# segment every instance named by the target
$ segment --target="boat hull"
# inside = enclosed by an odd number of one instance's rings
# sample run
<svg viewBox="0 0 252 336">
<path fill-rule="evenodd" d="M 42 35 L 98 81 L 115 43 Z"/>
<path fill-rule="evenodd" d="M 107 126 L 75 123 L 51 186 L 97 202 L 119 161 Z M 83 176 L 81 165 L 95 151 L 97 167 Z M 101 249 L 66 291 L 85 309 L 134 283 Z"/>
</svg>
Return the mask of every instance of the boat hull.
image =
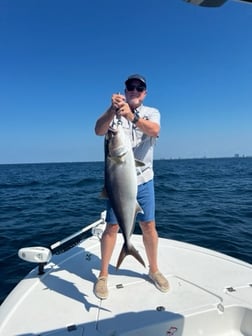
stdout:
<svg viewBox="0 0 252 336">
<path fill-rule="evenodd" d="M 55 336 L 62 335 L 74 336 L 81 335 L 121 335 L 128 336 L 171 335 L 178 336 L 182 335 L 191 336 L 202 335 L 206 336 L 233 335 L 252 336 L 252 265 L 216 252 L 196 246 L 163 238 L 159 238 L 159 254 L 160 268 L 170 282 L 171 290 L 167 293 L 163 293 L 157 290 L 147 276 L 148 270 L 138 263 L 131 257 L 126 258 L 122 269 L 116 270 L 116 259 L 124 238 L 119 233 L 117 244 L 111 260 L 109 282 L 109 297 L 106 301 L 98 299 L 93 292 L 93 287 L 99 272 L 100 264 L 100 240 L 96 237 L 92 236 L 70 250 L 62 254 L 53 256 L 51 262 L 46 265 L 42 275 L 38 275 L 38 269 L 34 269 L 20 282 L 3 303 L 0 309 L 0 336 L 25 335 Z M 141 235 L 132 235 L 132 241 L 141 254 L 145 255 Z"/>
</svg>

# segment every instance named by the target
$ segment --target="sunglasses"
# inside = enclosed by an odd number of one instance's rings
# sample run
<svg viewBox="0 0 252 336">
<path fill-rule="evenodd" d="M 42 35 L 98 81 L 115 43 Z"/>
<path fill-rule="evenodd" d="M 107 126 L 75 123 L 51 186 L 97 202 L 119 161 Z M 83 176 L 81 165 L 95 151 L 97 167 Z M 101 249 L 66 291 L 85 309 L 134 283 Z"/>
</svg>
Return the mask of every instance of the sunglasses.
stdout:
<svg viewBox="0 0 252 336">
<path fill-rule="evenodd" d="M 134 91 L 136 89 L 137 92 L 142 92 L 146 90 L 146 87 L 142 85 L 138 85 L 128 84 L 126 86 L 127 91 Z"/>
</svg>

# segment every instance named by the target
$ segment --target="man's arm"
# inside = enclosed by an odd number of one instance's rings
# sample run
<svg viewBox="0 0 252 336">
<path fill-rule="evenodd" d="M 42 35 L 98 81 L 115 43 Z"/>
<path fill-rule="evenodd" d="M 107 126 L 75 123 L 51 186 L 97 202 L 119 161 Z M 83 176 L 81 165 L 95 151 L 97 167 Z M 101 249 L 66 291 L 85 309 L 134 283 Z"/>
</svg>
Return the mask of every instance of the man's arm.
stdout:
<svg viewBox="0 0 252 336">
<path fill-rule="evenodd" d="M 140 117 L 136 123 L 135 124 L 142 132 L 149 136 L 153 137 L 157 137 L 159 133 L 160 129 L 160 125 L 159 124 L 155 122 L 150 120 L 146 120 L 146 119 Z M 134 120 L 134 115 L 132 116 L 130 116 L 131 122 Z"/>
<path fill-rule="evenodd" d="M 97 121 L 95 127 L 95 131 L 96 135 L 105 135 L 115 115 L 118 114 L 118 110 L 119 110 L 121 106 L 123 106 L 125 101 L 125 97 L 123 95 L 119 94 L 113 94 L 111 100 L 111 105 L 108 109 Z"/>
<path fill-rule="evenodd" d="M 96 122 L 95 127 L 95 131 L 96 135 L 101 135 L 101 136 L 106 134 L 109 127 L 115 115 L 116 111 L 116 109 L 111 105 L 108 109 Z"/>
<path fill-rule="evenodd" d="M 142 132 L 149 136 L 156 137 L 158 136 L 160 130 L 160 126 L 157 122 L 145 119 L 140 117 L 136 123 L 135 124 Z M 135 116 L 131 109 L 127 103 L 125 103 L 119 108 L 120 109 L 116 112 L 120 115 L 124 117 L 131 122 L 133 121 Z"/>
</svg>

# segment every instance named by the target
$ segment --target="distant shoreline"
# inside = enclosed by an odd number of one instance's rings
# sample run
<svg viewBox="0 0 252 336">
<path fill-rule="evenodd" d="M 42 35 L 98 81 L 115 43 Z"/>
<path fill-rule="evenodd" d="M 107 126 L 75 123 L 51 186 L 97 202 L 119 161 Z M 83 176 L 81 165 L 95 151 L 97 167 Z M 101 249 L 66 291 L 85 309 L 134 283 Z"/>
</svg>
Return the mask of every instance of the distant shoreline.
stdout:
<svg viewBox="0 0 252 336">
<path fill-rule="evenodd" d="M 191 160 L 213 160 L 232 159 L 238 160 L 240 159 L 244 160 L 245 159 L 251 159 L 252 157 L 252 156 L 248 156 L 242 155 L 244 156 L 238 155 L 234 155 L 236 156 L 226 157 L 198 157 L 188 158 L 184 157 L 170 158 L 155 158 L 154 161 L 168 161 Z M 102 160 L 98 160 L 100 161 L 65 161 L 59 162 L 61 161 L 49 162 L 30 162 L 4 163 L 0 163 L 0 166 L 9 165 L 34 165 L 53 164 L 69 164 L 96 163 L 101 163 L 105 162 Z"/>
</svg>

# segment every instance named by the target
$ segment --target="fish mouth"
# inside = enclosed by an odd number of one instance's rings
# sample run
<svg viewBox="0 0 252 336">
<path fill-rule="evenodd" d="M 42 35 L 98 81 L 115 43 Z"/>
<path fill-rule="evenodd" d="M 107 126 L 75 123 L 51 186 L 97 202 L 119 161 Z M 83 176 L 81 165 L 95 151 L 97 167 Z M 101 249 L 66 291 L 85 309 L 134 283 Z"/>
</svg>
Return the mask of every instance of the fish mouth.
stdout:
<svg viewBox="0 0 252 336">
<path fill-rule="evenodd" d="M 106 135 L 106 139 L 109 140 L 113 138 L 118 133 L 118 129 L 114 128 L 112 126 L 110 127 L 109 128 Z"/>
<path fill-rule="evenodd" d="M 114 126 L 110 126 L 108 129 L 108 132 L 112 132 L 114 134 L 118 133 L 118 129 L 113 127 Z"/>
</svg>

